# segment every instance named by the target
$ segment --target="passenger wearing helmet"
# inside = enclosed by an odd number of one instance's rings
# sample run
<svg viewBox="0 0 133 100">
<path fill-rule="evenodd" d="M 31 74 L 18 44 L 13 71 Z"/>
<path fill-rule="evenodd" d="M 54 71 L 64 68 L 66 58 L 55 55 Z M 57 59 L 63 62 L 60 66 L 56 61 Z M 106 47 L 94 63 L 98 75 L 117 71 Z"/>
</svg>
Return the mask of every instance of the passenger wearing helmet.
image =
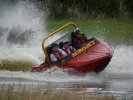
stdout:
<svg viewBox="0 0 133 100">
<path fill-rule="evenodd" d="M 67 41 L 63 43 L 63 50 L 68 54 L 70 54 L 75 51 L 75 47 L 74 49 L 71 45 L 70 47 L 70 43 Z"/>
<path fill-rule="evenodd" d="M 65 57 L 66 56 L 67 56 L 66 52 L 62 51 L 64 50 L 59 49 L 57 44 L 55 43 L 54 42 L 51 46 L 52 50 L 52 54 L 51 52 L 50 57 L 51 61 L 58 61 Z"/>
<path fill-rule="evenodd" d="M 77 49 L 81 47 L 87 43 L 87 38 L 85 34 L 80 34 L 80 32 L 78 28 L 76 28 L 72 33 L 71 35 L 72 39 L 72 43 L 75 48 Z"/>
</svg>

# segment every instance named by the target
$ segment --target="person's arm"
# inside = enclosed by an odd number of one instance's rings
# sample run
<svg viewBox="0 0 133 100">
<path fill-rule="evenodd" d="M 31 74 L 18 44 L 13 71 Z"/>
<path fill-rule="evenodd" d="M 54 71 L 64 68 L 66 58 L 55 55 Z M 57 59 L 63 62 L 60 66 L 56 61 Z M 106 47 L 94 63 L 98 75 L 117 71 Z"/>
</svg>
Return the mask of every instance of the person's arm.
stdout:
<svg viewBox="0 0 133 100">
<path fill-rule="evenodd" d="M 61 49 L 59 49 L 59 50 L 64 57 L 68 56 L 67 55 L 67 53 Z"/>
<path fill-rule="evenodd" d="M 50 58 L 52 62 L 53 60 L 53 62 L 58 60 L 57 59 L 53 54 L 50 54 Z"/>
</svg>

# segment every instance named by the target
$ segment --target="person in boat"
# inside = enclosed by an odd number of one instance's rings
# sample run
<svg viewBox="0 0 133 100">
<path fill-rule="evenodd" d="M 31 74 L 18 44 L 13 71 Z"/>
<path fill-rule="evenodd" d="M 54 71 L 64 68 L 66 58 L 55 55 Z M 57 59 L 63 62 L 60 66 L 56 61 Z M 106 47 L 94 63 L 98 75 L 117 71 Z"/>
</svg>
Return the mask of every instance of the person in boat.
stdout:
<svg viewBox="0 0 133 100">
<path fill-rule="evenodd" d="M 58 47 L 58 44 L 54 43 L 52 45 L 51 43 L 52 54 L 51 52 L 50 56 L 51 61 L 55 62 L 53 61 L 58 61 L 67 56 L 67 53 Z"/>
<path fill-rule="evenodd" d="M 72 41 L 72 45 L 76 48 L 74 49 L 77 49 L 81 47 L 86 44 L 88 40 L 86 35 L 85 34 L 81 34 L 79 28 L 76 28 L 71 34 Z"/>
<path fill-rule="evenodd" d="M 67 41 L 66 41 L 64 42 L 63 43 L 63 48 L 62 49 L 68 54 L 70 54 L 74 52 L 75 50 L 75 48 L 69 45 L 71 44 Z"/>
</svg>

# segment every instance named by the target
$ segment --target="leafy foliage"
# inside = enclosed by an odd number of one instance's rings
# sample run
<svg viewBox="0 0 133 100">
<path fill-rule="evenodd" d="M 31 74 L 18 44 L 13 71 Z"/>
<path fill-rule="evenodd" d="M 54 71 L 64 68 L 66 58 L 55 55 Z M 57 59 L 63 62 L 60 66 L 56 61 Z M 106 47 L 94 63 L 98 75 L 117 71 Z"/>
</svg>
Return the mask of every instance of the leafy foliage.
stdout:
<svg viewBox="0 0 133 100">
<path fill-rule="evenodd" d="M 47 9 L 49 9 L 49 18 L 61 19 L 64 18 L 71 17 L 75 17 L 80 19 L 91 18 L 114 18 L 118 17 L 122 15 L 123 16 L 129 16 L 127 15 L 133 16 L 133 1 L 131 0 L 42 0 L 40 1 L 44 1 L 46 7 L 47 4 Z M 128 14 L 125 14 L 126 13 Z"/>
<path fill-rule="evenodd" d="M 42 10 L 47 12 L 48 16 L 48 18 L 53 19 L 61 19 L 74 17 L 75 18 L 81 19 L 96 18 L 115 18 L 120 16 L 125 17 L 133 17 L 133 0 L 21 0 L 26 2 L 28 1 L 33 2 L 36 6 L 37 4 L 38 8 Z M 6 0 L 6 2 L 8 2 L 15 3 L 19 0 L 11 0 L 13 1 Z M 4 0 L 3 0 L 1 1 L 0 2 L 0 4 L 2 4 L 1 2 L 5 2 Z"/>
</svg>

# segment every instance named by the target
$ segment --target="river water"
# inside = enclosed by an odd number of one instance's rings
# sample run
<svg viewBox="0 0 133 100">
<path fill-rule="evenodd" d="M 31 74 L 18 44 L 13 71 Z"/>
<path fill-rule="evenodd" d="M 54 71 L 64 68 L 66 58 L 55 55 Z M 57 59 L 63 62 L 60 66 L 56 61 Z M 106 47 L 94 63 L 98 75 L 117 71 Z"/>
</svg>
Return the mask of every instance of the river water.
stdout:
<svg viewBox="0 0 133 100">
<path fill-rule="evenodd" d="M 131 46 L 116 46 L 118 47 L 114 47 L 114 55 L 111 61 L 105 70 L 99 74 L 91 73 L 89 73 L 85 75 L 81 75 L 68 71 L 70 70 L 65 70 L 58 68 L 55 67 L 44 72 L 37 73 L 36 71 L 35 73 L 28 71 L 25 72 L 21 71 L 8 71 L 6 70 L 0 71 L 0 85 L 3 86 L 14 85 L 16 88 L 26 86 L 28 90 L 29 89 L 33 90 L 40 89 L 45 89 L 49 86 L 50 86 L 56 89 L 66 89 L 75 90 L 82 93 L 95 94 L 106 94 L 115 96 L 118 100 L 124 99 L 131 100 L 133 99 L 133 66 L 132 68 L 133 63 L 131 59 L 132 59 L 133 55 L 133 47 Z M 1 50 L 2 54 L 1 53 L 1 58 L 3 57 L 2 56 L 9 59 L 16 59 L 26 60 L 30 62 L 38 63 L 41 62 L 41 61 L 43 57 L 40 57 L 41 53 L 41 48 L 29 48 L 25 47 L 21 48 L 15 47 L 9 50 L 7 49 Z M 16 53 L 12 53 L 10 52 L 15 52 Z"/>
<path fill-rule="evenodd" d="M 89 73 L 85 75 L 79 75 L 68 70 L 64 70 L 57 68 L 53 68 L 41 73 L 35 73 L 28 71 L 25 72 L 21 71 L 13 71 L 1 70 L 0 73 L 0 86 L 4 86 L 13 85 L 16 87 L 27 86 L 27 89 L 33 89 L 37 88 L 42 89 L 46 89 L 50 84 L 53 88 L 60 89 L 75 89 L 79 92 L 83 92 L 91 94 L 109 94 L 114 96 L 118 99 L 122 99 L 132 100 L 133 98 L 133 60 L 132 62 L 133 54 L 133 49 L 132 45 L 116 45 L 112 48 L 114 48 L 114 55 L 111 61 L 105 70 L 99 74 L 91 73 Z M 39 64 L 43 59 L 44 58 L 43 53 L 41 49 L 41 41 L 39 40 L 42 40 L 43 36 L 47 32 L 44 27 L 45 26 L 42 22 L 42 17 L 44 23 L 44 14 L 41 14 L 31 3 L 30 5 L 26 3 L 22 2 L 20 2 L 15 6 L 7 8 L 7 6 L 0 10 L 2 14 L 0 17 L 0 65 L 2 60 L 6 59 L 11 60 L 19 60 L 31 62 L 35 64 Z"/>
</svg>

